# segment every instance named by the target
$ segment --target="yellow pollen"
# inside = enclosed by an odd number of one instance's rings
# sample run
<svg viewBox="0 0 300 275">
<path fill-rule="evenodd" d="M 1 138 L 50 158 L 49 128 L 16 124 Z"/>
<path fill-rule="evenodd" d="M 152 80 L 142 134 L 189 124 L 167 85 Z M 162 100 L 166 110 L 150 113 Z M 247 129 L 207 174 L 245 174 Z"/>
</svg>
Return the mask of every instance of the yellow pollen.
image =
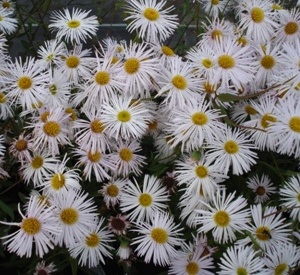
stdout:
<svg viewBox="0 0 300 275">
<path fill-rule="evenodd" d="M 78 28 L 81 24 L 79 20 L 69 20 L 67 24 L 69 28 Z"/>
<path fill-rule="evenodd" d="M 197 112 L 192 115 L 192 122 L 197 125 L 202 126 L 206 124 L 207 124 L 208 120 L 208 118 L 206 114 L 202 112 Z"/>
<path fill-rule="evenodd" d="M 203 178 L 207 177 L 208 173 L 208 171 L 206 167 L 202 165 L 198 166 L 197 166 L 195 170 L 196 174 L 199 178 Z"/>
<path fill-rule="evenodd" d="M 94 247 L 98 246 L 100 242 L 100 238 L 99 238 L 98 234 L 94 233 L 90 233 L 89 236 L 86 237 L 85 242 L 88 247 Z"/>
<path fill-rule="evenodd" d="M 111 197 L 117 197 L 119 193 L 119 189 L 117 185 L 113 184 L 109 185 L 106 189 L 106 193 Z"/>
<path fill-rule="evenodd" d="M 213 218 L 215 223 L 216 223 L 216 225 L 220 227 L 224 227 L 228 226 L 228 225 L 230 222 L 230 218 L 229 214 L 226 211 L 220 210 L 215 213 Z"/>
<path fill-rule="evenodd" d="M 27 141 L 25 140 L 17 140 L 15 144 L 15 147 L 18 152 L 19 150 L 19 152 L 27 149 Z"/>
<path fill-rule="evenodd" d="M 57 91 L 57 86 L 55 84 L 51 84 L 49 87 L 49 90 L 52 95 L 56 95 Z"/>
<path fill-rule="evenodd" d="M 73 208 L 66 208 L 62 210 L 60 214 L 60 218 L 62 222 L 68 225 L 72 225 L 76 223 L 78 221 L 79 215 L 77 210 Z"/>
<path fill-rule="evenodd" d="M 80 63 L 80 61 L 78 57 L 73 55 L 70 55 L 70 56 L 66 58 L 65 62 L 66 62 L 67 67 L 72 69 L 77 68 Z"/>
<path fill-rule="evenodd" d="M 159 12 L 156 9 L 149 7 L 145 9 L 143 13 L 144 17 L 150 21 L 154 21 L 158 20 L 160 16 Z"/>
<path fill-rule="evenodd" d="M 46 111 L 40 115 L 40 118 L 42 122 L 46 122 L 50 113 L 49 111 Z"/>
<path fill-rule="evenodd" d="M 52 53 L 48 55 L 46 59 L 46 61 L 50 62 L 52 60 L 54 60 L 52 59 L 56 56 Z"/>
<path fill-rule="evenodd" d="M 57 122 L 53 121 L 47 121 L 43 126 L 43 130 L 45 134 L 51 137 L 55 137 L 60 134 L 61 131 L 61 127 L 60 126 Z"/>
<path fill-rule="evenodd" d="M 256 190 L 256 194 L 259 196 L 263 196 L 266 192 L 265 188 L 262 186 L 258 186 Z"/>
<path fill-rule="evenodd" d="M 286 274 L 286 272 L 288 269 L 288 265 L 284 263 L 282 263 L 277 266 L 276 267 L 274 271 L 275 271 L 274 274 L 275 275 L 282 275 Z"/>
<path fill-rule="evenodd" d="M 35 218 L 25 218 L 22 220 L 21 227 L 23 231 L 24 231 L 29 235 L 34 235 L 40 232 L 42 226 L 39 220 Z"/>
<path fill-rule="evenodd" d="M 223 35 L 222 31 L 221 31 L 217 29 L 216 29 L 212 31 L 211 34 L 211 38 L 214 40 L 219 40 Z"/>
<path fill-rule="evenodd" d="M 124 161 L 127 162 L 131 161 L 133 157 L 133 155 L 132 151 L 128 148 L 122 148 L 119 153 L 120 158 Z"/>
<path fill-rule="evenodd" d="M 76 120 L 77 116 L 75 110 L 69 107 L 65 109 L 65 113 L 68 114 L 69 114 L 69 119 L 72 121 Z"/>
<path fill-rule="evenodd" d="M 212 60 L 208 58 L 204 58 L 201 63 L 202 63 L 203 66 L 208 69 L 212 67 L 213 65 L 213 61 Z"/>
<path fill-rule="evenodd" d="M 295 116 L 291 117 L 289 121 L 289 125 L 290 129 L 297 133 L 300 133 L 300 116 Z"/>
<path fill-rule="evenodd" d="M 219 0 L 211 0 L 211 4 L 214 5 L 218 5 L 219 4 Z"/>
<path fill-rule="evenodd" d="M 186 89 L 187 85 L 187 81 L 186 80 L 183 76 L 179 75 L 175 75 L 172 79 L 172 84 L 177 88 L 181 90 L 182 90 Z"/>
<path fill-rule="evenodd" d="M 22 90 L 24 90 L 29 89 L 32 85 L 32 79 L 30 77 L 26 76 L 23 76 L 19 78 L 17 82 L 18 87 Z"/>
<path fill-rule="evenodd" d="M 270 55 L 265 55 L 261 60 L 260 62 L 262 66 L 266 69 L 270 69 L 274 67 L 276 62 L 274 58 L 275 57 L 273 57 Z"/>
<path fill-rule="evenodd" d="M 234 154 L 238 152 L 239 150 L 239 145 L 233 140 L 229 140 L 225 142 L 224 146 L 224 150 L 229 154 Z"/>
<path fill-rule="evenodd" d="M 95 75 L 95 80 L 97 84 L 101 85 L 105 85 L 109 83 L 110 81 L 110 74 L 108 72 L 104 71 L 98 71 Z"/>
<path fill-rule="evenodd" d="M 64 175 L 60 173 L 56 173 L 56 175 L 55 173 L 51 180 L 51 186 L 54 190 L 58 190 L 65 186 L 65 177 Z"/>
<path fill-rule="evenodd" d="M 5 8 L 10 8 L 11 7 L 10 3 L 5 1 L 5 2 L 2 3 L 2 7 Z"/>
<path fill-rule="evenodd" d="M 6 97 L 4 93 L 0 92 L 0 103 L 3 104 L 7 102 Z"/>
<path fill-rule="evenodd" d="M 90 127 L 92 132 L 97 133 L 102 133 L 105 128 L 104 124 L 98 119 L 96 119 L 90 123 Z"/>
<path fill-rule="evenodd" d="M 219 66 L 224 69 L 230 69 L 234 67 L 235 66 L 235 62 L 234 58 L 229 55 L 225 54 L 220 56 L 219 55 L 218 62 Z"/>
<path fill-rule="evenodd" d="M 127 122 L 131 120 L 131 115 L 127 110 L 123 110 L 119 112 L 117 116 L 117 119 L 122 122 Z"/>
<path fill-rule="evenodd" d="M 246 269 L 242 267 L 238 267 L 236 271 L 236 274 L 239 275 L 248 275 L 248 273 Z"/>
<path fill-rule="evenodd" d="M 124 65 L 125 71 L 129 74 L 135 74 L 139 69 L 140 65 L 140 61 L 136 58 L 132 57 L 125 61 Z"/>
<path fill-rule="evenodd" d="M 100 161 L 101 157 L 101 153 L 97 151 L 94 153 L 88 152 L 88 159 L 92 162 L 96 162 Z"/>
<path fill-rule="evenodd" d="M 204 89 L 207 94 L 213 94 L 215 92 L 215 88 L 214 85 L 213 85 L 208 82 L 204 83 Z"/>
<path fill-rule="evenodd" d="M 253 107 L 250 105 L 246 105 L 245 108 L 244 107 L 246 113 L 250 115 L 254 115 L 258 113 L 257 112 L 254 107 Z"/>
<path fill-rule="evenodd" d="M 246 37 L 244 36 L 241 37 L 237 39 L 238 44 L 241 44 L 239 45 L 244 46 L 248 44 L 248 41 Z"/>
<path fill-rule="evenodd" d="M 271 236 L 271 231 L 268 227 L 264 226 L 263 226 L 256 228 L 256 235 L 259 240 L 264 241 L 269 241 Z"/>
<path fill-rule="evenodd" d="M 113 56 L 111 59 L 111 64 L 116 64 L 119 60 L 117 56 Z"/>
<path fill-rule="evenodd" d="M 288 22 L 285 26 L 284 30 L 287 35 L 292 35 L 296 33 L 297 32 L 298 32 L 299 27 L 297 23 L 295 22 Z"/>
<path fill-rule="evenodd" d="M 256 23 L 261 23 L 264 19 L 264 12 L 261 8 L 257 7 L 254 7 L 251 12 L 251 16 L 252 20 Z"/>
<path fill-rule="evenodd" d="M 277 120 L 277 118 L 273 115 L 269 113 L 265 114 L 264 114 L 261 119 L 261 125 L 265 130 L 270 124 L 270 122 L 276 122 Z"/>
<path fill-rule="evenodd" d="M 151 121 L 148 125 L 149 130 L 153 131 L 157 130 L 158 122 L 154 120 L 155 121 Z"/>
<path fill-rule="evenodd" d="M 298 202 L 300 202 L 300 193 L 298 193 L 297 198 Z"/>
<path fill-rule="evenodd" d="M 152 203 L 152 196 L 150 194 L 146 193 L 142 193 L 139 197 L 139 202 L 141 206 L 146 207 L 150 206 Z"/>
<path fill-rule="evenodd" d="M 199 265 L 195 262 L 189 262 L 186 267 L 186 271 L 188 275 L 194 275 L 198 274 L 199 270 L 200 270 Z"/>
<path fill-rule="evenodd" d="M 32 159 L 31 164 L 31 165 L 34 169 L 38 169 L 42 167 L 44 162 L 44 159 L 40 156 L 36 156 Z"/>
<path fill-rule="evenodd" d="M 162 53 L 167 56 L 174 56 L 175 54 L 174 52 L 170 47 L 166 46 L 162 46 L 161 49 Z"/>
<path fill-rule="evenodd" d="M 151 236 L 153 240 L 159 244 L 163 244 L 167 242 L 168 240 L 168 233 L 164 228 L 156 227 L 157 228 L 153 228 L 151 232 Z"/>
</svg>

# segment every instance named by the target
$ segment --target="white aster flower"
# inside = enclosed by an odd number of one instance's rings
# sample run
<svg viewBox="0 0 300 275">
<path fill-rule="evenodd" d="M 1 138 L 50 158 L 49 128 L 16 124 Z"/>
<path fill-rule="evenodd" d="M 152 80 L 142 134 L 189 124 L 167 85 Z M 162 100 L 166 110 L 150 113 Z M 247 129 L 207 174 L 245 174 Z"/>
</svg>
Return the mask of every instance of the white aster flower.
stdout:
<svg viewBox="0 0 300 275">
<path fill-rule="evenodd" d="M 13 112 L 12 105 L 10 102 L 10 100 L 7 96 L 7 92 L 0 92 L 0 120 L 4 120 L 8 118 L 13 116 Z"/>
<path fill-rule="evenodd" d="M 42 262 L 37 263 L 35 267 L 35 271 L 34 271 L 33 275 L 39 275 L 41 274 L 48 275 L 52 274 L 57 271 L 55 267 L 56 267 L 54 263 L 45 264 L 47 263 L 44 261 L 40 261 Z"/>
<path fill-rule="evenodd" d="M 205 14 L 207 14 L 212 17 L 219 17 L 219 15 L 224 14 L 227 12 L 230 7 L 230 5 L 228 5 L 228 2 L 224 0 L 202 0 L 198 0 L 202 5 L 203 3 L 203 7 Z"/>
<path fill-rule="evenodd" d="M 133 246 L 138 245 L 135 249 L 138 256 L 144 257 L 145 264 L 151 262 L 155 265 L 165 266 L 170 264 L 170 258 L 176 257 L 177 253 L 176 246 L 180 246 L 182 243 L 181 235 L 179 225 L 174 223 L 174 218 L 165 213 L 156 212 L 150 223 L 146 222 L 140 223 L 135 223 L 136 229 L 132 229 L 139 235 L 137 237 L 133 238 L 133 242 L 130 244 Z"/>
<path fill-rule="evenodd" d="M 20 134 L 18 138 L 14 138 L 14 141 L 12 141 L 9 147 L 9 153 L 19 161 L 20 161 L 22 164 L 24 160 L 30 161 L 31 157 L 31 151 L 33 151 L 33 144 L 31 140 L 30 142 L 31 136 L 32 135 L 25 135 L 24 131 L 23 133 Z"/>
<path fill-rule="evenodd" d="M 0 7 L 0 19 L 1 17 L 0 24 L 0 31 L 6 34 L 12 34 L 17 28 L 18 24 L 18 20 L 15 18 L 13 18 L 13 10 L 2 7 Z"/>
</svg>

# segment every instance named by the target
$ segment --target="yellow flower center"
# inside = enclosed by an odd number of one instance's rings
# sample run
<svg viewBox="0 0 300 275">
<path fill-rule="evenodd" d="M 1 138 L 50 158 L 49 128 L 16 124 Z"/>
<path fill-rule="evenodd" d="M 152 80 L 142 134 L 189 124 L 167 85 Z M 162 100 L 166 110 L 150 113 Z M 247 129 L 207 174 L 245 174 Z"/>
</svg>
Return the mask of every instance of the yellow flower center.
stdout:
<svg viewBox="0 0 300 275">
<path fill-rule="evenodd" d="M 236 141 L 233 140 L 229 140 L 225 142 L 224 146 L 224 150 L 229 154 L 234 154 L 238 152 L 239 150 L 239 146 Z"/>
<path fill-rule="evenodd" d="M 151 121 L 148 125 L 149 130 L 153 131 L 157 130 L 158 123 L 155 119 L 154 121 Z"/>
<path fill-rule="evenodd" d="M 258 113 L 257 112 L 255 109 L 256 108 L 254 108 L 250 105 L 246 105 L 244 109 L 245 109 L 245 112 L 250 115 L 254 115 Z"/>
<path fill-rule="evenodd" d="M 219 66 L 224 69 L 230 69 L 234 67 L 235 65 L 235 61 L 233 57 L 229 55 L 225 54 L 220 56 L 219 55 L 218 62 Z"/>
<path fill-rule="evenodd" d="M 248 44 L 248 41 L 246 37 L 244 36 L 242 36 L 237 39 L 238 44 L 241 44 L 239 45 L 244 46 Z"/>
<path fill-rule="evenodd" d="M 60 123 L 58 123 L 54 121 L 47 121 L 43 126 L 43 130 L 46 135 L 53 137 L 55 137 L 60 134 L 61 130 L 61 128 L 59 124 Z"/>
<path fill-rule="evenodd" d="M 213 65 L 213 61 L 212 60 L 208 58 L 204 58 L 201 63 L 202 63 L 203 66 L 208 69 L 212 67 Z"/>
<path fill-rule="evenodd" d="M 256 228 L 256 235 L 259 240 L 264 241 L 269 241 L 271 237 L 271 231 L 268 227 L 264 226 L 263 226 Z"/>
<path fill-rule="evenodd" d="M 150 206 L 152 203 L 152 196 L 150 194 L 146 193 L 142 193 L 139 197 L 139 202 L 141 206 L 146 207 Z"/>
<path fill-rule="evenodd" d="M 35 218 L 26 218 L 22 220 L 21 227 L 23 231 L 29 235 L 34 235 L 40 232 L 42 226 L 39 220 Z"/>
<path fill-rule="evenodd" d="M 200 269 L 199 265 L 195 262 L 189 262 L 186 267 L 186 271 L 188 275 L 197 275 Z"/>
<path fill-rule="evenodd" d="M 285 26 L 284 30 L 287 35 L 292 35 L 296 33 L 297 32 L 298 32 L 299 27 L 297 23 L 295 22 L 288 22 Z"/>
<path fill-rule="evenodd" d="M 264 19 L 264 11 L 259 7 L 254 7 L 251 12 L 251 16 L 252 20 L 256 23 L 261 23 Z"/>
<path fill-rule="evenodd" d="M 79 20 L 69 20 L 67 23 L 68 27 L 71 28 L 78 28 L 81 24 Z"/>
<path fill-rule="evenodd" d="M 72 225 L 76 223 L 78 221 L 79 215 L 78 211 L 76 209 L 72 208 L 66 208 L 62 210 L 60 214 L 60 218 L 62 222 L 68 225 Z"/>
<path fill-rule="evenodd" d="M 276 62 L 274 58 L 275 57 L 273 57 L 270 55 L 265 55 L 261 60 L 260 62 L 262 66 L 266 69 L 270 69 L 274 67 Z"/>
<path fill-rule="evenodd" d="M 236 274 L 239 275 L 248 275 L 248 273 L 246 269 L 242 267 L 238 267 L 236 271 Z"/>
<path fill-rule="evenodd" d="M 36 156 L 32 159 L 31 164 L 31 165 L 34 169 L 38 169 L 42 167 L 44 162 L 44 159 L 40 156 Z"/>
<path fill-rule="evenodd" d="M 58 190 L 65 186 L 65 177 L 64 175 L 60 173 L 56 173 L 56 175 L 55 173 L 51 180 L 51 186 L 54 190 Z"/>
<path fill-rule="evenodd" d="M 215 88 L 214 85 L 210 84 L 209 82 L 205 82 L 204 85 L 204 89 L 207 94 L 209 94 L 209 95 L 214 93 L 215 92 Z"/>
<path fill-rule="evenodd" d="M 66 62 L 67 67 L 72 69 L 77 68 L 80 63 L 80 61 L 78 57 L 73 55 L 69 55 L 71 56 L 67 57 L 65 62 Z"/>
<path fill-rule="evenodd" d="M 110 74 L 108 72 L 104 71 L 98 71 L 95 75 L 95 80 L 97 84 L 101 85 L 105 85 L 109 83 L 110 81 Z"/>
<path fill-rule="evenodd" d="M 217 40 L 220 39 L 223 35 L 222 31 L 217 29 L 213 30 L 211 33 L 211 37 L 213 40 Z"/>
<path fill-rule="evenodd" d="M 128 148 L 122 148 L 119 153 L 120 158 L 124 161 L 128 162 L 132 160 L 133 156 L 133 155 L 132 151 Z"/>
<path fill-rule="evenodd" d="M 259 196 L 263 196 L 266 192 L 265 188 L 262 186 L 258 186 L 256 190 L 256 194 Z"/>
<path fill-rule="evenodd" d="M 167 242 L 168 240 L 168 233 L 165 229 L 158 227 L 154 228 L 153 228 L 151 232 L 151 236 L 153 240 L 159 244 L 163 244 Z"/>
<path fill-rule="evenodd" d="M 288 265 L 284 263 L 279 264 L 278 266 L 276 266 L 275 270 L 274 275 L 282 275 L 286 274 L 286 272 L 288 269 Z"/>
<path fill-rule="evenodd" d="M 149 20 L 150 21 L 154 21 L 158 20 L 160 16 L 159 12 L 156 9 L 149 7 L 145 9 L 143 14 L 145 18 Z"/>
<path fill-rule="evenodd" d="M 300 202 L 300 193 L 298 193 L 297 198 L 298 202 Z"/>
<path fill-rule="evenodd" d="M 300 116 L 295 116 L 291 117 L 289 121 L 289 125 L 290 129 L 297 133 L 300 133 Z"/>
<path fill-rule="evenodd" d="M 56 95 L 57 91 L 57 86 L 55 84 L 51 84 L 49 87 L 49 90 L 52 95 Z"/>
<path fill-rule="evenodd" d="M 214 5 L 218 5 L 219 4 L 219 0 L 211 0 L 211 4 Z"/>
<path fill-rule="evenodd" d="M 46 57 L 46 61 L 50 62 L 51 61 L 52 61 L 55 56 L 52 52 L 51 54 L 50 54 Z"/>
<path fill-rule="evenodd" d="M 186 89 L 187 85 L 187 81 L 186 80 L 183 76 L 179 75 L 175 75 L 172 80 L 172 84 L 177 88 L 181 90 L 182 90 Z"/>
<path fill-rule="evenodd" d="M 86 237 L 85 242 L 88 247 L 96 247 L 98 246 L 100 242 L 100 238 L 99 238 L 98 234 L 94 233 L 90 233 L 89 236 Z"/>
<path fill-rule="evenodd" d="M 0 103 L 3 104 L 7 102 L 6 98 L 4 93 L 0 92 Z"/>
<path fill-rule="evenodd" d="M 215 213 L 213 218 L 216 225 L 220 227 L 224 227 L 228 226 L 230 222 L 230 218 L 229 214 L 226 211 L 220 210 Z"/>
<path fill-rule="evenodd" d="M 9 2 L 4 1 L 2 4 L 2 7 L 5 8 L 10 8 L 11 6 Z"/>
<path fill-rule="evenodd" d="M 174 56 L 175 54 L 174 52 L 170 47 L 166 46 L 162 46 L 161 49 L 162 53 L 167 56 Z"/>
<path fill-rule="evenodd" d="M 47 111 L 43 112 L 40 116 L 40 118 L 42 122 L 46 122 L 50 113 L 49 111 Z"/>
<path fill-rule="evenodd" d="M 69 107 L 65 109 L 65 113 L 68 114 L 69 114 L 69 119 L 72 121 L 76 120 L 77 116 L 75 110 L 72 108 Z"/>
<path fill-rule="evenodd" d="M 90 123 L 90 127 L 92 132 L 97 133 L 102 133 L 105 128 L 104 124 L 98 119 L 96 119 Z"/>
<path fill-rule="evenodd" d="M 140 61 L 136 58 L 132 57 L 125 61 L 124 66 L 125 70 L 128 74 L 132 74 L 136 73 L 139 69 L 140 65 Z"/>
<path fill-rule="evenodd" d="M 111 64 L 116 64 L 119 60 L 120 59 L 116 56 L 113 56 L 111 59 Z"/>
<path fill-rule="evenodd" d="M 19 150 L 19 152 L 27 149 L 27 141 L 25 140 L 17 140 L 15 144 L 15 147 L 18 152 Z"/>
<path fill-rule="evenodd" d="M 122 122 L 126 122 L 130 121 L 131 117 L 130 111 L 129 113 L 127 110 L 123 110 L 119 112 L 117 116 L 117 119 Z"/>
<path fill-rule="evenodd" d="M 200 126 L 204 125 L 208 122 L 208 118 L 206 114 L 202 112 L 197 112 L 192 115 L 192 122 L 195 124 Z"/>
<path fill-rule="evenodd" d="M 196 174 L 199 178 L 203 178 L 207 177 L 208 173 L 208 171 L 206 167 L 202 165 L 198 166 L 197 166 L 195 170 Z"/>
<path fill-rule="evenodd" d="M 109 185 L 106 189 L 106 193 L 111 197 L 114 197 L 118 196 L 119 192 L 119 189 L 117 185 L 113 184 Z"/>
<path fill-rule="evenodd" d="M 23 76 L 19 78 L 17 82 L 18 87 L 22 90 L 24 90 L 29 89 L 32 85 L 32 79 L 28 76 Z"/>
<path fill-rule="evenodd" d="M 263 128 L 267 128 L 270 124 L 270 122 L 276 122 L 277 120 L 277 119 L 274 115 L 267 113 L 268 114 L 264 114 L 261 119 L 261 125 Z"/>
<path fill-rule="evenodd" d="M 97 151 L 94 153 L 88 152 L 88 159 L 92 162 L 96 162 L 100 161 L 101 157 L 101 153 L 98 151 Z"/>
</svg>

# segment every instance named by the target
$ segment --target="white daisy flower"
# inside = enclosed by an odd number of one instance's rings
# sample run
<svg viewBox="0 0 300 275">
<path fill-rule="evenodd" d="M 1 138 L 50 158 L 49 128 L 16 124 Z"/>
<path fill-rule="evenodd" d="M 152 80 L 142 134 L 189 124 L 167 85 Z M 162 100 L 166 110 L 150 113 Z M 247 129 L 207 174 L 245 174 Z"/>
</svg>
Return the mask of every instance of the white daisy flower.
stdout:
<svg viewBox="0 0 300 275">
<path fill-rule="evenodd" d="M 300 175 L 296 175 L 298 176 L 293 176 L 288 179 L 280 190 L 279 194 L 282 206 L 288 208 L 288 212 L 290 212 L 290 216 L 295 220 L 300 222 Z"/>
<path fill-rule="evenodd" d="M 269 200 L 270 196 L 271 195 L 275 193 L 276 193 L 276 188 L 267 174 L 262 174 L 260 178 L 257 174 L 252 177 L 247 179 L 246 183 L 248 188 L 252 190 L 255 194 L 255 197 L 254 202 L 257 203 L 263 203 Z"/>
<path fill-rule="evenodd" d="M 9 153 L 15 158 L 22 163 L 23 163 L 24 160 L 30 161 L 31 157 L 31 153 L 33 150 L 33 144 L 31 140 L 31 135 L 25 135 L 24 131 L 23 133 L 20 134 L 18 138 L 14 138 L 14 141 L 12 141 L 9 147 Z"/>
<path fill-rule="evenodd" d="M 250 211 L 249 211 L 246 199 L 240 196 L 235 198 L 235 192 L 227 194 L 225 189 L 218 189 L 215 195 L 211 199 L 210 203 L 207 205 L 207 209 L 194 210 L 200 214 L 195 219 L 196 224 L 199 225 L 198 232 L 202 232 L 206 233 L 212 230 L 212 234 L 215 241 L 222 244 L 234 241 L 237 239 L 236 233 L 240 233 L 244 230 L 247 230 L 250 219 Z"/>
<path fill-rule="evenodd" d="M 170 14 L 174 9 L 174 6 L 166 6 L 167 1 L 147 0 L 132 0 L 127 2 L 125 8 L 129 16 L 124 19 L 126 21 L 130 21 L 127 27 L 128 31 L 131 33 L 136 30 L 140 38 L 147 42 L 158 43 L 164 41 L 172 35 L 176 29 L 178 25 L 178 16 Z"/>
<path fill-rule="evenodd" d="M 232 130 L 228 126 L 224 133 L 217 136 L 214 141 L 212 141 L 206 146 L 207 150 L 207 158 L 208 162 L 215 163 L 224 174 L 228 173 L 231 167 L 233 175 L 241 175 L 246 172 L 250 170 L 251 165 L 255 164 L 257 156 L 256 152 L 250 151 L 256 148 L 250 141 L 243 132 L 236 128 Z"/>
<path fill-rule="evenodd" d="M 169 214 L 165 213 L 156 212 L 152 218 L 150 223 L 146 222 L 141 223 L 139 222 L 135 223 L 136 229 L 132 229 L 139 235 L 133 238 L 131 245 L 136 246 L 135 251 L 139 257 L 144 257 L 145 264 L 151 262 L 155 265 L 165 266 L 170 264 L 170 258 L 176 257 L 177 253 L 176 246 L 180 246 L 182 244 L 182 240 L 180 237 L 182 229 L 174 223 L 174 219 L 173 216 L 169 216 Z"/>
<path fill-rule="evenodd" d="M 39 275 L 41 274 L 48 275 L 52 274 L 57 271 L 56 268 L 55 264 L 53 263 L 46 264 L 46 262 L 45 261 L 41 261 L 36 264 L 33 275 Z"/>
<path fill-rule="evenodd" d="M 11 1 L 13 0 L 1 0 L 0 2 L 0 6 L 3 8 L 8 9 L 14 11 L 15 7 L 15 3 L 13 2 Z"/>
<path fill-rule="evenodd" d="M 244 122 L 252 119 L 257 117 L 257 111 L 251 103 L 253 103 L 248 100 L 245 100 L 241 101 L 235 102 L 233 106 L 231 106 L 230 112 L 230 116 L 232 120 L 238 124 L 240 124 Z"/>
<path fill-rule="evenodd" d="M 104 197 L 103 199 L 108 209 L 110 209 L 110 207 L 114 207 L 119 204 L 121 196 L 124 191 L 125 185 L 127 184 L 127 180 L 123 179 L 111 179 L 97 192 L 100 193 Z"/>
<path fill-rule="evenodd" d="M 20 209 L 20 205 L 18 205 L 18 210 L 22 218 L 22 222 L 0 222 L 0 223 L 19 227 L 19 229 L 13 233 L 6 236 L 2 237 L 2 239 L 7 239 L 4 243 L 4 245 L 8 244 L 7 248 L 9 252 L 13 252 L 17 253 L 20 257 L 25 256 L 28 258 L 32 256 L 33 248 L 36 256 L 41 257 L 50 250 L 54 248 L 54 238 L 58 236 L 61 232 L 58 222 L 57 218 L 53 215 L 54 207 L 47 207 L 43 204 L 34 196 L 30 197 L 27 207 L 27 210 L 25 216 Z"/>
<path fill-rule="evenodd" d="M 4 144 L 4 136 L 2 135 L 0 135 L 0 157 L 4 156 L 6 149 L 5 145 Z"/>
<path fill-rule="evenodd" d="M 24 63 L 22 62 L 21 58 L 15 60 L 15 62 L 9 61 L 7 63 L 8 75 L 2 76 L 2 80 L 5 85 L 5 89 L 7 92 L 7 97 L 12 100 L 11 104 L 17 103 L 22 106 L 23 110 L 29 109 L 33 109 L 34 106 L 38 106 L 44 102 L 47 92 L 45 86 L 49 79 L 49 76 L 43 71 L 43 67 L 33 58 L 27 57 Z"/>
<path fill-rule="evenodd" d="M 282 217 L 282 213 L 278 213 L 277 207 L 267 206 L 263 209 L 261 204 L 260 204 L 250 206 L 251 210 L 251 215 L 253 220 L 250 225 L 248 230 L 252 236 L 263 250 L 269 249 L 273 247 L 277 247 L 280 243 L 285 242 L 289 242 L 289 238 L 291 235 L 291 225 L 286 219 Z M 250 236 L 239 240 L 236 242 L 245 245 L 251 242 Z"/>
<path fill-rule="evenodd" d="M 221 0 L 222 1 L 216 0 L 198 0 L 202 5 L 203 3 L 203 7 L 205 14 L 207 14 L 212 17 L 217 17 L 221 14 L 225 14 L 228 10 L 230 7 L 230 5 L 228 5 L 227 1 Z"/>
<path fill-rule="evenodd" d="M 95 220 L 89 228 L 87 233 L 80 238 L 73 246 L 69 248 L 70 255 L 74 258 L 78 258 L 79 265 L 83 266 L 87 266 L 89 268 L 96 267 L 100 263 L 105 264 L 104 257 L 112 258 L 112 253 L 113 247 L 109 243 L 114 241 L 114 236 L 111 232 L 107 230 L 107 227 L 103 225 L 105 220 L 102 216 L 99 220 Z"/>
<path fill-rule="evenodd" d="M 9 98 L 7 96 L 7 92 L 0 92 L 0 120 L 4 120 L 8 118 L 13 116 L 13 109 L 11 108 L 12 104 L 10 102 Z"/>
<path fill-rule="evenodd" d="M 146 157 L 140 154 L 142 149 L 140 143 L 133 139 L 131 141 L 127 141 L 123 142 L 122 140 L 117 141 L 116 143 L 112 145 L 112 153 L 110 156 L 111 161 L 116 164 L 117 168 L 115 172 L 116 175 L 121 175 L 126 178 L 129 174 L 133 174 L 136 176 L 142 173 L 141 169 L 146 163 Z"/>
<path fill-rule="evenodd" d="M 167 207 L 167 203 L 169 200 L 169 195 L 166 188 L 163 187 L 160 180 L 157 177 L 146 174 L 143 179 L 142 189 L 136 179 L 134 178 L 134 182 L 129 181 L 126 186 L 125 191 L 121 194 L 120 203 L 120 209 L 122 213 L 126 213 L 129 219 L 137 222 L 144 221 L 149 222 L 155 213 L 161 211 L 165 210 Z"/>
<path fill-rule="evenodd" d="M 127 220 L 127 216 L 125 215 L 118 214 L 117 216 L 111 216 L 108 220 L 108 227 L 113 233 L 117 235 L 117 236 L 126 235 L 127 231 L 131 226 L 131 223 Z M 122 239 L 121 242 L 122 244 Z"/>
<path fill-rule="evenodd" d="M 1 17 L 0 26 L 0 31 L 8 35 L 13 33 L 17 28 L 18 24 L 18 20 L 15 18 L 13 18 L 13 15 L 14 11 L 10 9 L 8 9 L 4 7 L 0 7 L 0 19 Z"/>
<path fill-rule="evenodd" d="M 221 275 L 244 274 L 255 274 L 266 275 L 268 274 L 264 268 L 264 263 L 259 256 L 259 253 L 252 248 L 254 247 L 249 246 L 233 245 L 235 246 L 228 247 L 221 257 L 219 265 L 220 269 L 221 270 L 217 273 Z"/>
<path fill-rule="evenodd" d="M 92 15 L 93 16 L 88 16 L 91 11 L 84 11 L 80 9 L 75 9 L 73 8 L 71 13 L 67 8 L 62 11 L 55 11 L 52 15 L 50 19 L 49 29 L 53 31 L 57 31 L 56 38 L 59 40 L 64 39 L 68 42 L 80 44 L 80 42 L 86 42 L 87 39 L 95 36 L 99 26 L 99 23 L 96 16 Z"/>
<path fill-rule="evenodd" d="M 114 137 L 117 141 L 119 137 L 126 139 L 133 138 L 139 138 L 143 136 L 147 129 L 148 125 L 153 119 L 151 114 L 144 104 L 139 101 L 132 102 L 132 97 L 124 97 L 115 95 L 111 97 L 109 102 L 104 102 L 102 106 L 102 117 L 103 123 L 105 127 L 105 132 L 109 136 Z"/>
<path fill-rule="evenodd" d="M 56 207 L 53 214 L 57 217 L 59 226 L 61 227 L 62 231 L 60 235 L 56 236 L 55 243 L 61 246 L 65 244 L 67 248 L 73 247 L 75 243 L 79 241 L 89 233 L 89 228 L 96 224 L 96 207 L 93 200 L 90 198 L 88 198 L 88 193 L 85 193 L 79 190 L 69 189 L 68 191 L 62 192 L 55 196 L 51 196 L 51 205 L 55 205 Z"/>
</svg>

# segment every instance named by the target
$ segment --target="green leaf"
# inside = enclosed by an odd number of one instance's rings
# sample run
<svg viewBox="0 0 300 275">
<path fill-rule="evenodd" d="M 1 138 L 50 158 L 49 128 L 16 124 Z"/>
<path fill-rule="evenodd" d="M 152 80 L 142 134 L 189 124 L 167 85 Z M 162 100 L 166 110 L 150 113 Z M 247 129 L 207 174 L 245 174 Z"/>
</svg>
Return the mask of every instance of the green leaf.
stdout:
<svg viewBox="0 0 300 275">
<path fill-rule="evenodd" d="M 241 100 L 240 97 L 232 94 L 226 93 L 218 95 L 218 99 L 222 102 L 226 102 L 239 101 Z"/>
<path fill-rule="evenodd" d="M 14 213 L 12 208 L 4 202 L 5 201 L 0 200 L 0 209 L 7 214 L 13 219 L 14 219 Z"/>
</svg>

